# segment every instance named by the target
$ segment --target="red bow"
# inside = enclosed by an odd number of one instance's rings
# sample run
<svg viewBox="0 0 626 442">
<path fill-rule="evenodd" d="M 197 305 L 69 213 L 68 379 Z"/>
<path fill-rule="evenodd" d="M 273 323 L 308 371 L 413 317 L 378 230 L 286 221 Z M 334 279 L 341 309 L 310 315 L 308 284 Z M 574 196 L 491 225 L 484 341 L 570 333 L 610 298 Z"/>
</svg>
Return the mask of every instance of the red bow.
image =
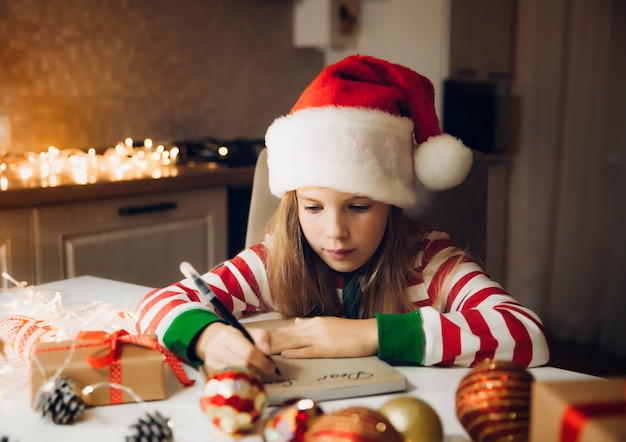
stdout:
<svg viewBox="0 0 626 442">
<path fill-rule="evenodd" d="M 598 402 L 586 404 L 570 405 L 564 411 L 561 429 L 561 442 L 576 442 L 580 433 L 589 418 L 606 417 L 615 417 L 619 416 L 626 417 L 626 400 L 617 401 Z M 626 399 L 626 383 L 624 386 L 624 395 Z"/>
<path fill-rule="evenodd" d="M 117 383 L 121 383 L 121 350 L 122 344 L 130 344 L 142 346 L 158 351 L 162 354 L 181 384 L 185 386 L 193 385 L 196 382 L 188 377 L 180 361 L 171 351 L 159 344 L 155 338 L 144 335 L 133 335 L 124 330 L 120 330 L 110 334 L 103 331 L 80 331 L 76 340 L 83 340 L 98 341 L 97 345 L 108 345 L 109 351 L 102 356 L 98 356 L 94 353 L 87 356 L 87 361 L 91 367 L 98 369 L 103 367 L 110 366 L 110 376 L 111 382 Z M 117 388 L 111 388 L 111 404 L 121 403 L 121 398 L 122 392 Z"/>
</svg>

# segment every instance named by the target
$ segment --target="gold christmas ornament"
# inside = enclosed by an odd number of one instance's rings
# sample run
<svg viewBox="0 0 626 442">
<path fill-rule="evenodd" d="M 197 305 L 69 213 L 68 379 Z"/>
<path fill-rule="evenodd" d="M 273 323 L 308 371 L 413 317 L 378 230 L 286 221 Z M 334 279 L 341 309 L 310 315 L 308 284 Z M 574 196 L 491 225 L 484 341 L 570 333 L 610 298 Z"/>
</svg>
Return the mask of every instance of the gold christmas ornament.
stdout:
<svg viewBox="0 0 626 442">
<path fill-rule="evenodd" d="M 520 365 L 510 361 L 486 360 L 477 365 L 462 378 L 456 391 L 455 408 L 457 417 L 472 439 L 478 442 L 511 441 L 524 441 L 528 439 L 532 375 Z"/>
<path fill-rule="evenodd" d="M 403 435 L 406 442 L 442 442 L 444 438 L 442 423 L 438 415 L 435 411 L 429 404 L 422 400 L 411 396 L 399 396 L 388 401 L 381 406 L 379 410 L 391 422 L 395 429 Z"/>
</svg>

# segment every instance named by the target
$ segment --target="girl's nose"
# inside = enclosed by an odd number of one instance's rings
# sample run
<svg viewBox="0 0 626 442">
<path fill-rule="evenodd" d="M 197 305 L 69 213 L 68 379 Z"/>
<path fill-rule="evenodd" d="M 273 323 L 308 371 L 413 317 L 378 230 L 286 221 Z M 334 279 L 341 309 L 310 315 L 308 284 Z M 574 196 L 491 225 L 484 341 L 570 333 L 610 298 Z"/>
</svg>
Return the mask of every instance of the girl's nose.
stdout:
<svg viewBox="0 0 626 442">
<path fill-rule="evenodd" d="M 346 224 L 344 218 L 341 213 L 334 211 L 329 211 L 328 216 L 326 222 L 326 233 L 327 237 L 335 239 L 344 238 L 347 234 L 348 229 Z"/>
</svg>

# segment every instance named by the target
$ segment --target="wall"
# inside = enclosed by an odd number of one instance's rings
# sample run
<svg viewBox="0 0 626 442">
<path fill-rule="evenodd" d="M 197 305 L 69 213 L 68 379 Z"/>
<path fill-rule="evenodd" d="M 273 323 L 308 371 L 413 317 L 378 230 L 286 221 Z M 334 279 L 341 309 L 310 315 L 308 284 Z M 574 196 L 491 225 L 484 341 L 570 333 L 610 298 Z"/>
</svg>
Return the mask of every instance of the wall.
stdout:
<svg viewBox="0 0 626 442">
<path fill-rule="evenodd" d="M 375 56 L 410 67 L 431 80 L 435 86 L 438 112 L 441 117 L 441 100 L 443 79 L 448 76 L 450 28 L 450 0 L 361 0 L 360 28 L 358 37 L 354 46 L 338 49 L 326 49 L 325 54 L 325 63 L 329 64 L 340 59 L 349 54 L 358 53 Z"/>
<path fill-rule="evenodd" d="M 292 2 L 284 0 L 98 0 L 67 0 L 55 2 L 44 0 L 0 0 L 0 117 L 9 116 L 12 136 L 11 151 L 44 150 L 50 145 L 58 147 L 107 147 L 127 137 L 166 140 L 211 136 L 224 137 L 262 137 L 268 124 L 276 117 L 287 112 L 301 91 L 323 66 L 323 54 L 310 49 L 295 49 L 292 44 Z"/>
</svg>

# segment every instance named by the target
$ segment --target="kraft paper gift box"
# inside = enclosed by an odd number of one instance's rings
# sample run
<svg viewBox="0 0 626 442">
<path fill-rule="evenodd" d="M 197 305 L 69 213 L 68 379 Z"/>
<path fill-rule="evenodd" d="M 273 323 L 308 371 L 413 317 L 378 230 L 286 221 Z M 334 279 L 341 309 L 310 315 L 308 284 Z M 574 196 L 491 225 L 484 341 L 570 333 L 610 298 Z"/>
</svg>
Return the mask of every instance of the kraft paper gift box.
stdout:
<svg viewBox="0 0 626 442">
<path fill-rule="evenodd" d="M 99 332 L 81 332 L 76 340 L 70 341 L 40 343 L 35 346 L 30 368 L 31 376 L 31 404 L 42 385 L 54 376 L 61 366 L 60 375 L 77 386 L 79 391 L 88 386 L 98 385 L 90 394 L 80 394 L 87 405 L 92 406 L 135 402 L 134 398 L 123 389 L 111 388 L 111 384 L 117 384 L 129 388 L 143 401 L 159 400 L 166 398 L 165 379 L 165 365 L 167 361 L 182 385 L 190 385 L 194 383 L 186 375 L 182 366 L 173 354 L 159 344 L 154 336 L 129 334 L 123 331 L 110 334 Z"/>
<path fill-rule="evenodd" d="M 531 398 L 530 442 L 603 442 L 626 441 L 626 379 L 607 379 L 599 378 L 585 381 L 536 381 L 532 383 Z"/>
</svg>

